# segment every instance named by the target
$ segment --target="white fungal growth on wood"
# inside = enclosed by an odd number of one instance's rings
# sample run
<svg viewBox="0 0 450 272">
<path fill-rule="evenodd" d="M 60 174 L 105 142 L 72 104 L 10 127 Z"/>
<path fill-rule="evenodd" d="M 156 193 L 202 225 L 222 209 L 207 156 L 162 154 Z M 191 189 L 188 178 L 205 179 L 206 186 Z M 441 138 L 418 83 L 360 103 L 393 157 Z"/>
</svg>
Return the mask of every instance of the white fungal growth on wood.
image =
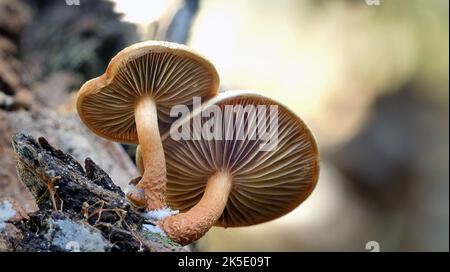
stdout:
<svg viewBox="0 0 450 272">
<path fill-rule="evenodd" d="M 4 228 L 5 224 L 4 222 L 16 215 L 16 211 L 13 209 L 13 205 L 7 200 L 2 200 L 4 201 L 0 202 L 0 230 L 2 230 Z"/>
<path fill-rule="evenodd" d="M 150 220 L 151 221 L 155 222 L 169 216 L 173 215 L 178 214 L 178 211 L 174 211 L 168 208 L 164 208 L 164 209 L 155 210 L 147 212 L 144 215 L 145 218 Z"/>
</svg>

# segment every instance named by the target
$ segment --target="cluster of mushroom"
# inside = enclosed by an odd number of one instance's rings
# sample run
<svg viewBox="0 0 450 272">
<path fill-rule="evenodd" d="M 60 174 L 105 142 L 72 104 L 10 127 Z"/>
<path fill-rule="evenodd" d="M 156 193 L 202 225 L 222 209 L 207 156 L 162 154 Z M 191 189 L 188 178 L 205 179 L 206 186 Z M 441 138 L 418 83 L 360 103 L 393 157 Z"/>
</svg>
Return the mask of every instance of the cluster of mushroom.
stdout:
<svg viewBox="0 0 450 272">
<path fill-rule="evenodd" d="M 167 206 L 181 212 L 160 219 L 156 223 L 166 235 L 178 243 L 186 245 L 202 237 L 212 226 L 233 227 L 253 225 L 277 218 L 291 211 L 306 199 L 315 187 L 319 173 L 318 152 L 314 138 L 305 124 L 282 104 L 255 92 L 247 91 L 230 91 L 218 94 L 219 80 L 217 71 L 210 62 L 184 45 L 157 41 L 148 41 L 133 45 L 119 52 L 110 62 L 104 74 L 85 83 L 78 92 L 77 109 L 81 120 L 94 132 L 100 136 L 114 141 L 137 144 L 136 161 L 143 178 L 127 194 L 128 200 L 134 205 L 149 211 L 162 210 Z M 277 146 L 269 151 L 260 149 L 260 139 L 252 137 L 256 130 L 248 115 L 233 116 L 236 126 L 246 125 L 244 140 L 223 138 L 215 139 L 173 139 L 170 132 L 187 125 L 192 135 L 199 124 L 190 121 L 214 107 L 222 109 L 228 105 L 276 105 L 278 109 Z M 173 125 L 175 119 L 170 116 L 171 107 L 185 104 L 192 112 L 190 116 Z M 192 111 L 193 97 L 200 97 L 203 104 L 200 111 Z M 208 121 L 204 118 L 199 118 L 201 124 Z M 225 128 L 228 124 L 224 121 L 220 124 Z"/>
</svg>

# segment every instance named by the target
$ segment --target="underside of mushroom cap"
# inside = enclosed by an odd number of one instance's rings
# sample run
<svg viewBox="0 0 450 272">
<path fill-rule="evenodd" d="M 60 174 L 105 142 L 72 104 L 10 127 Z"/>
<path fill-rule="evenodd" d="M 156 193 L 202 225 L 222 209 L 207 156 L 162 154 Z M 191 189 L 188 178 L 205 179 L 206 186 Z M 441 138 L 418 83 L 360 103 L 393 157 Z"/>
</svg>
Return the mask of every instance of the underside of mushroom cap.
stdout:
<svg viewBox="0 0 450 272">
<path fill-rule="evenodd" d="M 85 83 L 78 92 L 77 109 L 80 117 L 87 126 L 98 135 L 111 140 L 130 143 L 137 143 L 137 135 L 134 114 L 134 107 L 140 97 L 145 96 L 150 96 L 156 105 L 160 132 L 164 133 L 170 126 L 174 118 L 170 117 L 170 110 L 175 105 L 185 105 L 192 108 L 193 96 L 201 97 L 202 101 L 206 101 L 217 94 L 219 83 L 219 77 L 214 67 L 209 61 L 186 46 L 167 42 L 155 41 L 149 41 L 136 44 L 126 48 L 120 52 L 110 61 L 106 73 Z"/>
<path fill-rule="evenodd" d="M 277 102 L 252 91 L 229 91 L 220 94 L 204 105 L 202 112 L 206 111 L 214 105 L 218 106 L 224 114 L 226 105 L 240 105 L 245 109 L 246 105 L 261 105 L 266 106 L 268 118 L 271 105 L 277 105 L 278 128 L 277 133 L 279 142 L 273 150 L 265 151 L 261 149 L 262 138 L 250 139 L 257 131 L 258 123 L 262 120 L 269 126 L 269 119 L 257 118 L 253 115 L 245 114 L 238 110 L 234 113 L 233 117 L 222 121 L 222 139 L 201 140 L 192 140 L 194 128 L 198 128 L 194 121 L 198 113 L 171 129 L 172 132 L 181 129 L 182 125 L 189 123 L 191 140 L 174 140 L 169 132 L 162 136 L 166 159 L 167 171 L 167 183 L 166 200 L 172 208 L 185 212 L 199 202 L 203 194 L 208 178 L 218 171 L 227 171 L 233 176 L 233 185 L 225 208 L 215 226 L 235 227 L 252 225 L 268 221 L 279 217 L 291 211 L 305 200 L 310 194 L 314 188 L 318 178 L 319 168 L 319 159 L 318 150 L 313 136 L 303 121 L 284 106 Z M 244 128 L 245 140 L 238 140 L 236 135 L 230 140 L 225 140 L 226 127 L 232 126 L 231 120 L 241 129 Z M 201 121 L 203 127 L 211 118 L 202 116 Z M 240 129 L 233 129 L 235 134 Z"/>
</svg>

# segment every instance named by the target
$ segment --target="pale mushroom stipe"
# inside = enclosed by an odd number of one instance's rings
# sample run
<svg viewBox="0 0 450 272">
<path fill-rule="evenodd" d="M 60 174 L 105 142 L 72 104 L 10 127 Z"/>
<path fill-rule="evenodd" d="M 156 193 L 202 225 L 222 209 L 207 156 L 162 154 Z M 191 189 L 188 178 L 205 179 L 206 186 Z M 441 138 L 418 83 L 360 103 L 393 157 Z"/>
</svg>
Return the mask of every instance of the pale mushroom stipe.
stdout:
<svg viewBox="0 0 450 272">
<path fill-rule="evenodd" d="M 179 214 L 165 217 L 156 224 L 173 240 L 185 246 L 203 236 L 213 225 L 223 227 L 236 227 L 253 225 L 275 219 L 291 211 L 303 202 L 311 193 L 315 187 L 319 172 L 319 158 L 317 146 L 313 136 L 302 120 L 281 104 L 260 94 L 250 91 L 231 91 L 220 94 L 203 105 L 201 112 L 194 113 L 162 136 L 167 166 L 167 183 L 166 200 L 171 208 L 181 210 Z M 221 137 L 214 139 L 172 139 L 171 134 L 188 123 L 190 136 L 201 127 L 192 120 L 213 107 L 223 109 L 230 105 L 239 105 L 244 106 L 232 112 L 233 117 L 219 121 L 220 133 L 226 133 L 232 126 L 235 134 L 242 132 L 246 135 L 244 139 Z M 258 124 L 273 122 L 262 115 L 243 114 L 242 110 L 249 105 L 268 106 L 277 105 L 277 131 L 277 144 L 273 149 L 265 150 L 261 149 L 261 138 L 253 137 L 257 132 Z M 139 156 L 143 153 L 138 146 L 136 160 L 141 172 L 145 166 Z M 201 115 L 201 125 L 213 120 Z"/>
<path fill-rule="evenodd" d="M 139 207 L 144 207 L 149 211 L 165 208 L 166 165 L 160 135 L 169 129 L 173 121 L 169 114 L 171 108 L 175 105 L 184 105 L 191 106 L 192 97 L 200 97 L 205 101 L 216 96 L 219 84 L 219 79 L 216 69 L 209 61 L 186 46 L 173 43 L 157 41 L 147 41 L 132 45 L 119 52 L 110 62 L 104 74 L 88 81 L 83 85 L 78 93 L 77 102 L 77 111 L 84 124 L 99 136 L 119 142 L 140 144 L 142 151 L 142 160 L 145 170 L 140 181 L 127 195 L 130 202 Z"/>
</svg>

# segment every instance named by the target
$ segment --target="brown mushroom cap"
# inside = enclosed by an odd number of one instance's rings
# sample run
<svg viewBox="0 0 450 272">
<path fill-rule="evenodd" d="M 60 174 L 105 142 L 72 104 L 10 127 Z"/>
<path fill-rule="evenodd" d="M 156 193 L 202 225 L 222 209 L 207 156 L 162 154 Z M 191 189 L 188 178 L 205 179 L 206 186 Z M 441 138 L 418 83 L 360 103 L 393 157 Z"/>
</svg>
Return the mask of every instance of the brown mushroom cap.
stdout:
<svg viewBox="0 0 450 272">
<path fill-rule="evenodd" d="M 87 126 L 98 135 L 111 140 L 130 143 L 137 143 L 137 135 L 134 114 L 134 107 L 139 97 L 146 95 L 151 96 L 157 107 L 160 133 L 162 133 L 169 128 L 173 118 L 170 117 L 170 108 L 175 105 L 184 105 L 191 106 L 193 96 L 201 97 L 203 102 L 216 95 L 219 83 L 219 77 L 214 67 L 209 61 L 186 46 L 173 43 L 158 41 L 147 41 L 135 44 L 122 50 L 110 62 L 104 74 L 85 83 L 78 92 L 77 109 L 80 117 Z"/>
<path fill-rule="evenodd" d="M 275 219 L 291 211 L 305 200 L 315 187 L 318 178 L 319 168 L 319 161 L 318 150 L 313 136 L 303 121 L 284 106 L 273 100 L 251 91 L 229 91 L 218 95 L 205 104 L 204 110 L 213 105 L 219 106 L 224 111 L 225 105 L 278 105 L 278 145 L 273 151 L 260 151 L 260 139 L 250 140 L 173 140 L 168 132 L 162 136 L 166 159 L 167 171 L 167 183 L 166 200 L 170 206 L 183 212 L 187 211 L 200 201 L 209 177 L 222 170 L 229 172 L 232 176 L 233 184 L 226 206 L 221 216 L 215 225 L 223 227 L 235 227 L 252 225 Z M 245 131 L 247 136 L 255 132 L 256 125 L 250 125 L 250 129 Z M 249 122 L 248 116 L 244 115 L 245 123 Z M 227 124 L 223 123 L 223 134 Z M 191 132 L 193 123 L 190 118 Z M 202 124 L 208 119 L 202 118 Z"/>
</svg>

